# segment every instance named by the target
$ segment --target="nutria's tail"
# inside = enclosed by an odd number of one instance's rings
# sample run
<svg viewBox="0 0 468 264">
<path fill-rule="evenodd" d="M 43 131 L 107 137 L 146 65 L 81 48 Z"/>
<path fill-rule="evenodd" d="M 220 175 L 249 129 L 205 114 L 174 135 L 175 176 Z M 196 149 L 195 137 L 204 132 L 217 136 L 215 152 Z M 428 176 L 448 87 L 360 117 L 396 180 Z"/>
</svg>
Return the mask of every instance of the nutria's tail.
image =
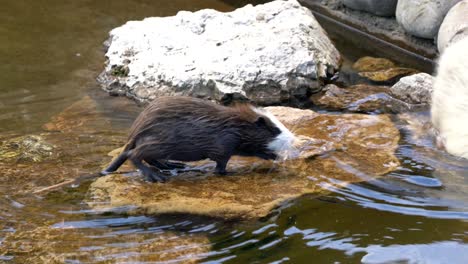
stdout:
<svg viewBox="0 0 468 264">
<path fill-rule="evenodd" d="M 120 155 L 115 159 L 114 159 L 108 167 L 100 172 L 99 174 L 102 176 L 107 175 L 117 170 L 129 157 L 134 146 L 133 142 L 124 146 L 124 149 Z"/>
</svg>

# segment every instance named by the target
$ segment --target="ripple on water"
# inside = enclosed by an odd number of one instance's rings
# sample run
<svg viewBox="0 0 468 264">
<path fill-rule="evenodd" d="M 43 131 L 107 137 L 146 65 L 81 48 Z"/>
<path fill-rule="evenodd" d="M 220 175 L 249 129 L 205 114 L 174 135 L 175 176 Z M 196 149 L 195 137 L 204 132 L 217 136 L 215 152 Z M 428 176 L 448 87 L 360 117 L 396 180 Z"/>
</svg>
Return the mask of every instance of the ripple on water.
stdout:
<svg viewBox="0 0 468 264">
<path fill-rule="evenodd" d="M 437 242 L 429 244 L 417 245 L 393 245 L 386 247 L 378 245 L 370 245 L 364 248 L 357 248 L 349 252 L 350 254 L 360 252 L 365 252 L 365 256 L 361 259 L 362 263 L 370 264 L 391 263 L 425 263 L 429 264 L 444 263 L 467 263 L 468 259 L 468 244 L 464 244 L 456 242 Z"/>
<path fill-rule="evenodd" d="M 468 220 L 468 204 L 456 201 L 433 198 L 434 197 L 416 196 L 421 193 L 410 194 L 409 190 L 405 190 L 406 194 L 398 193 L 388 193 L 385 189 L 373 190 L 365 186 L 361 186 L 356 184 L 350 184 L 340 189 L 333 185 L 329 185 L 325 187 L 349 201 L 354 202 L 363 207 L 409 215 L 423 216 L 432 218 L 451 219 L 459 219 Z"/>
<path fill-rule="evenodd" d="M 94 219 L 90 220 L 76 221 L 70 221 L 62 222 L 52 225 L 52 228 L 62 228 L 60 229 L 68 228 L 72 229 L 87 228 L 105 228 L 112 227 L 127 226 L 133 224 L 133 225 L 137 224 L 154 223 L 155 219 L 150 217 L 142 216 L 138 216 L 138 217 L 116 218 Z"/>
<path fill-rule="evenodd" d="M 438 179 L 429 177 L 414 175 L 415 176 L 411 176 L 401 177 L 400 179 L 409 183 L 424 187 L 434 187 L 434 188 L 438 187 L 442 187 L 442 182 Z"/>
</svg>

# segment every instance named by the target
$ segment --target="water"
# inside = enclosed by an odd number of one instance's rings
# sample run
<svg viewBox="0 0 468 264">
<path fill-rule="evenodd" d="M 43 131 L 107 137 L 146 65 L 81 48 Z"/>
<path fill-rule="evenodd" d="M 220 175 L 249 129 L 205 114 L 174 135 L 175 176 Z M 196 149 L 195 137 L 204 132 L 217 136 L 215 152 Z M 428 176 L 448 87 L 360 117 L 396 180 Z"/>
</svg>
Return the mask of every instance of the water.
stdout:
<svg viewBox="0 0 468 264">
<path fill-rule="evenodd" d="M 429 136 L 415 132 L 400 117 L 393 118 L 403 134 L 396 154 L 402 165 L 398 170 L 378 179 L 347 185 L 332 179 L 322 186 L 329 194 L 318 196 L 306 196 L 288 203 L 268 217 L 254 221 L 232 221 L 192 215 L 126 215 L 128 208 L 117 208 L 111 211 L 93 211 L 83 203 L 89 183 L 43 195 L 31 195 L 30 190 L 37 186 L 45 186 L 86 173 L 97 171 L 108 161 L 107 152 L 122 145 L 133 120 L 141 109 L 128 99 L 111 97 L 98 89 L 95 78 L 103 66 L 102 44 L 109 30 L 129 20 L 153 16 L 167 16 L 176 14 L 178 10 L 196 10 L 209 7 L 228 12 L 244 1 L 197 0 L 156 1 L 144 0 L 125 1 L 121 0 L 106 1 L 11 0 L 3 2 L 0 11 L 0 54 L 3 59 L 0 69 L 0 138 L 44 133 L 45 127 L 49 132 L 43 136 L 58 148 L 60 154 L 50 160 L 30 166 L 20 164 L 0 165 L 0 263 L 152 263 L 156 261 L 185 262 L 195 259 L 207 263 L 396 263 L 468 263 L 468 163 L 436 150 Z M 346 57 L 354 59 L 366 51 L 346 49 Z M 416 115 L 416 120 L 428 120 L 427 111 Z M 66 108 L 68 114 L 57 117 Z"/>
</svg>

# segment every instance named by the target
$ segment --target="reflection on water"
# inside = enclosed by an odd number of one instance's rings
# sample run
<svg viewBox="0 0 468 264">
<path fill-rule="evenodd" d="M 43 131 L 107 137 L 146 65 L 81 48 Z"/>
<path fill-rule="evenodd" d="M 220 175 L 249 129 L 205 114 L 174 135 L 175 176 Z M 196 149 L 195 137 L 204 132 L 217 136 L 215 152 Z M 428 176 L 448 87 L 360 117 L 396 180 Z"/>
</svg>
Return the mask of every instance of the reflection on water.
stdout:
<svg viewBox="0 0 468 264">
<path fill-rule="evenodd" d="M 416 114 L 411 122 L 404 118 L 394 117 L 403 135 L 397 153 L 401 165 L 399 169 L 383 177 L 357 184 L 345 184 L 331 179 L 321 185 L 330 194 L 317 197 L 303 197 L 287 204 L 269 217 L 258 221 L 237 222 L 192 215 L 127 216 L 128 208 L 116 208 L 105 211 L 93 211 L 83 203 L 89 182 L 44 195 L 31 195 L 30 191 L 36 186 L 44 186 L 98 170 L 109 160 L 107 153 L 124 143 L 129 126 L 141 108 L 126 99 L 109 97 L 97 88 L 94 78 L 102 68 L 103 55 L 101 45 L 109 30 L 131 19 L 140 19 L 146 16 L 171 16 L 181 9 L 192 10 L 210 7 L 220 10 L 230 10 L 243 1 L 193 0 L 158 1 L 142 0 L 124 1 L 120 0 L 72 1 L 17 0 L 3 2 L 0 11 L 0 56 L 4 59 L 0 67 L 0 135 L 2 139 L 29 134 L 39 134 L 58 149 L 54 159 L 31 165 L 27 163 L 0 163 L 0 262 L 16 263 L 153 263 L 159 260 L 171 263 L 197 261 L 208 263 L 308 263 L 312 260 L 317 263 L 468 263 L 468 161 L 457 159 L 437 149 L 429 132 L 407 124 L 423 123 L 428 120 L 427 112 Z M 336 160 L 337 164 L 360 177 L 373 178 L 350 166 L 345 166 Z"/>
<path fill-rule="evenodd" d="M 2 83 L 0 90 L 0 131 L 35 131 L 53 115 L 82 96 L 92 87 L 96 87 L 95 78 L 103 66 L 103 43 L 111 29 L 131 20 L 141 19 L 150 16 L 167 16 L 174 15 L 180 10 L 197 10 L 205 8 L 213 8 L 223 11 L 233 10 L 233 6 L 228 3 L 241 1 L 200 0 L 167 0 L 163 1 L 143 0 L 126 1 L 120 0 L 106 0 L 94 1 L 82 0 L 72 1 L 50 0 L 4 0 L 0 9 L 0 56 L 2 60 L 0 67 L 0 79 Z"/>
</svg>

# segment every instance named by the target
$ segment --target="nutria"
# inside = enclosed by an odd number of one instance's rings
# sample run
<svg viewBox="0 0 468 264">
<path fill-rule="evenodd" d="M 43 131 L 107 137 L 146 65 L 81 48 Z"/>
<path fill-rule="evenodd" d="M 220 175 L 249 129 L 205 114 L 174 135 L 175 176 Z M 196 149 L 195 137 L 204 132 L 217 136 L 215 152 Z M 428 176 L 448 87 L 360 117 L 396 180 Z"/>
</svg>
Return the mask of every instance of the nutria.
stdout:
<svg viewBox="0 0 468 264">
<path fill-rule="evenodd" d="M 438 145 L 445 148 L 445 150 L 451 154 L 468 159 L 468 62 L 468 36 L 446 47 L 440 58 L 437 73 L 434 84 L 434 89 L 432 97 L 431 111 L 432 121 L 434 127 L 438 133 Z"/>
<path fill-rule="evenodd" d="M 168 160 L 185 162 L 210 159 L 216 162 L 216 174 L 226 174 L 226 166 L 232 155 L 259 157 L 263 159 L 275 159 L 282 153 L 291 149 L 295 137 L 288 129 L 271 114 L 263 110 L 247 104 L 240 104 L 230 107 L 222 106 L 206 100 L 177 96 L 175 97 L 163 97 L 156 99 L 150 103 L 137 118 L 132 126 L 127 143 L 123 151 L 101 174 L 105 175 L 116 170 L 129 158 L 149 181 L 164 182 L 166 177 L 144 164 L 144 162 L 159 169 L 178 167 L 179 163 L 169 163 Z"/>
</svg>

